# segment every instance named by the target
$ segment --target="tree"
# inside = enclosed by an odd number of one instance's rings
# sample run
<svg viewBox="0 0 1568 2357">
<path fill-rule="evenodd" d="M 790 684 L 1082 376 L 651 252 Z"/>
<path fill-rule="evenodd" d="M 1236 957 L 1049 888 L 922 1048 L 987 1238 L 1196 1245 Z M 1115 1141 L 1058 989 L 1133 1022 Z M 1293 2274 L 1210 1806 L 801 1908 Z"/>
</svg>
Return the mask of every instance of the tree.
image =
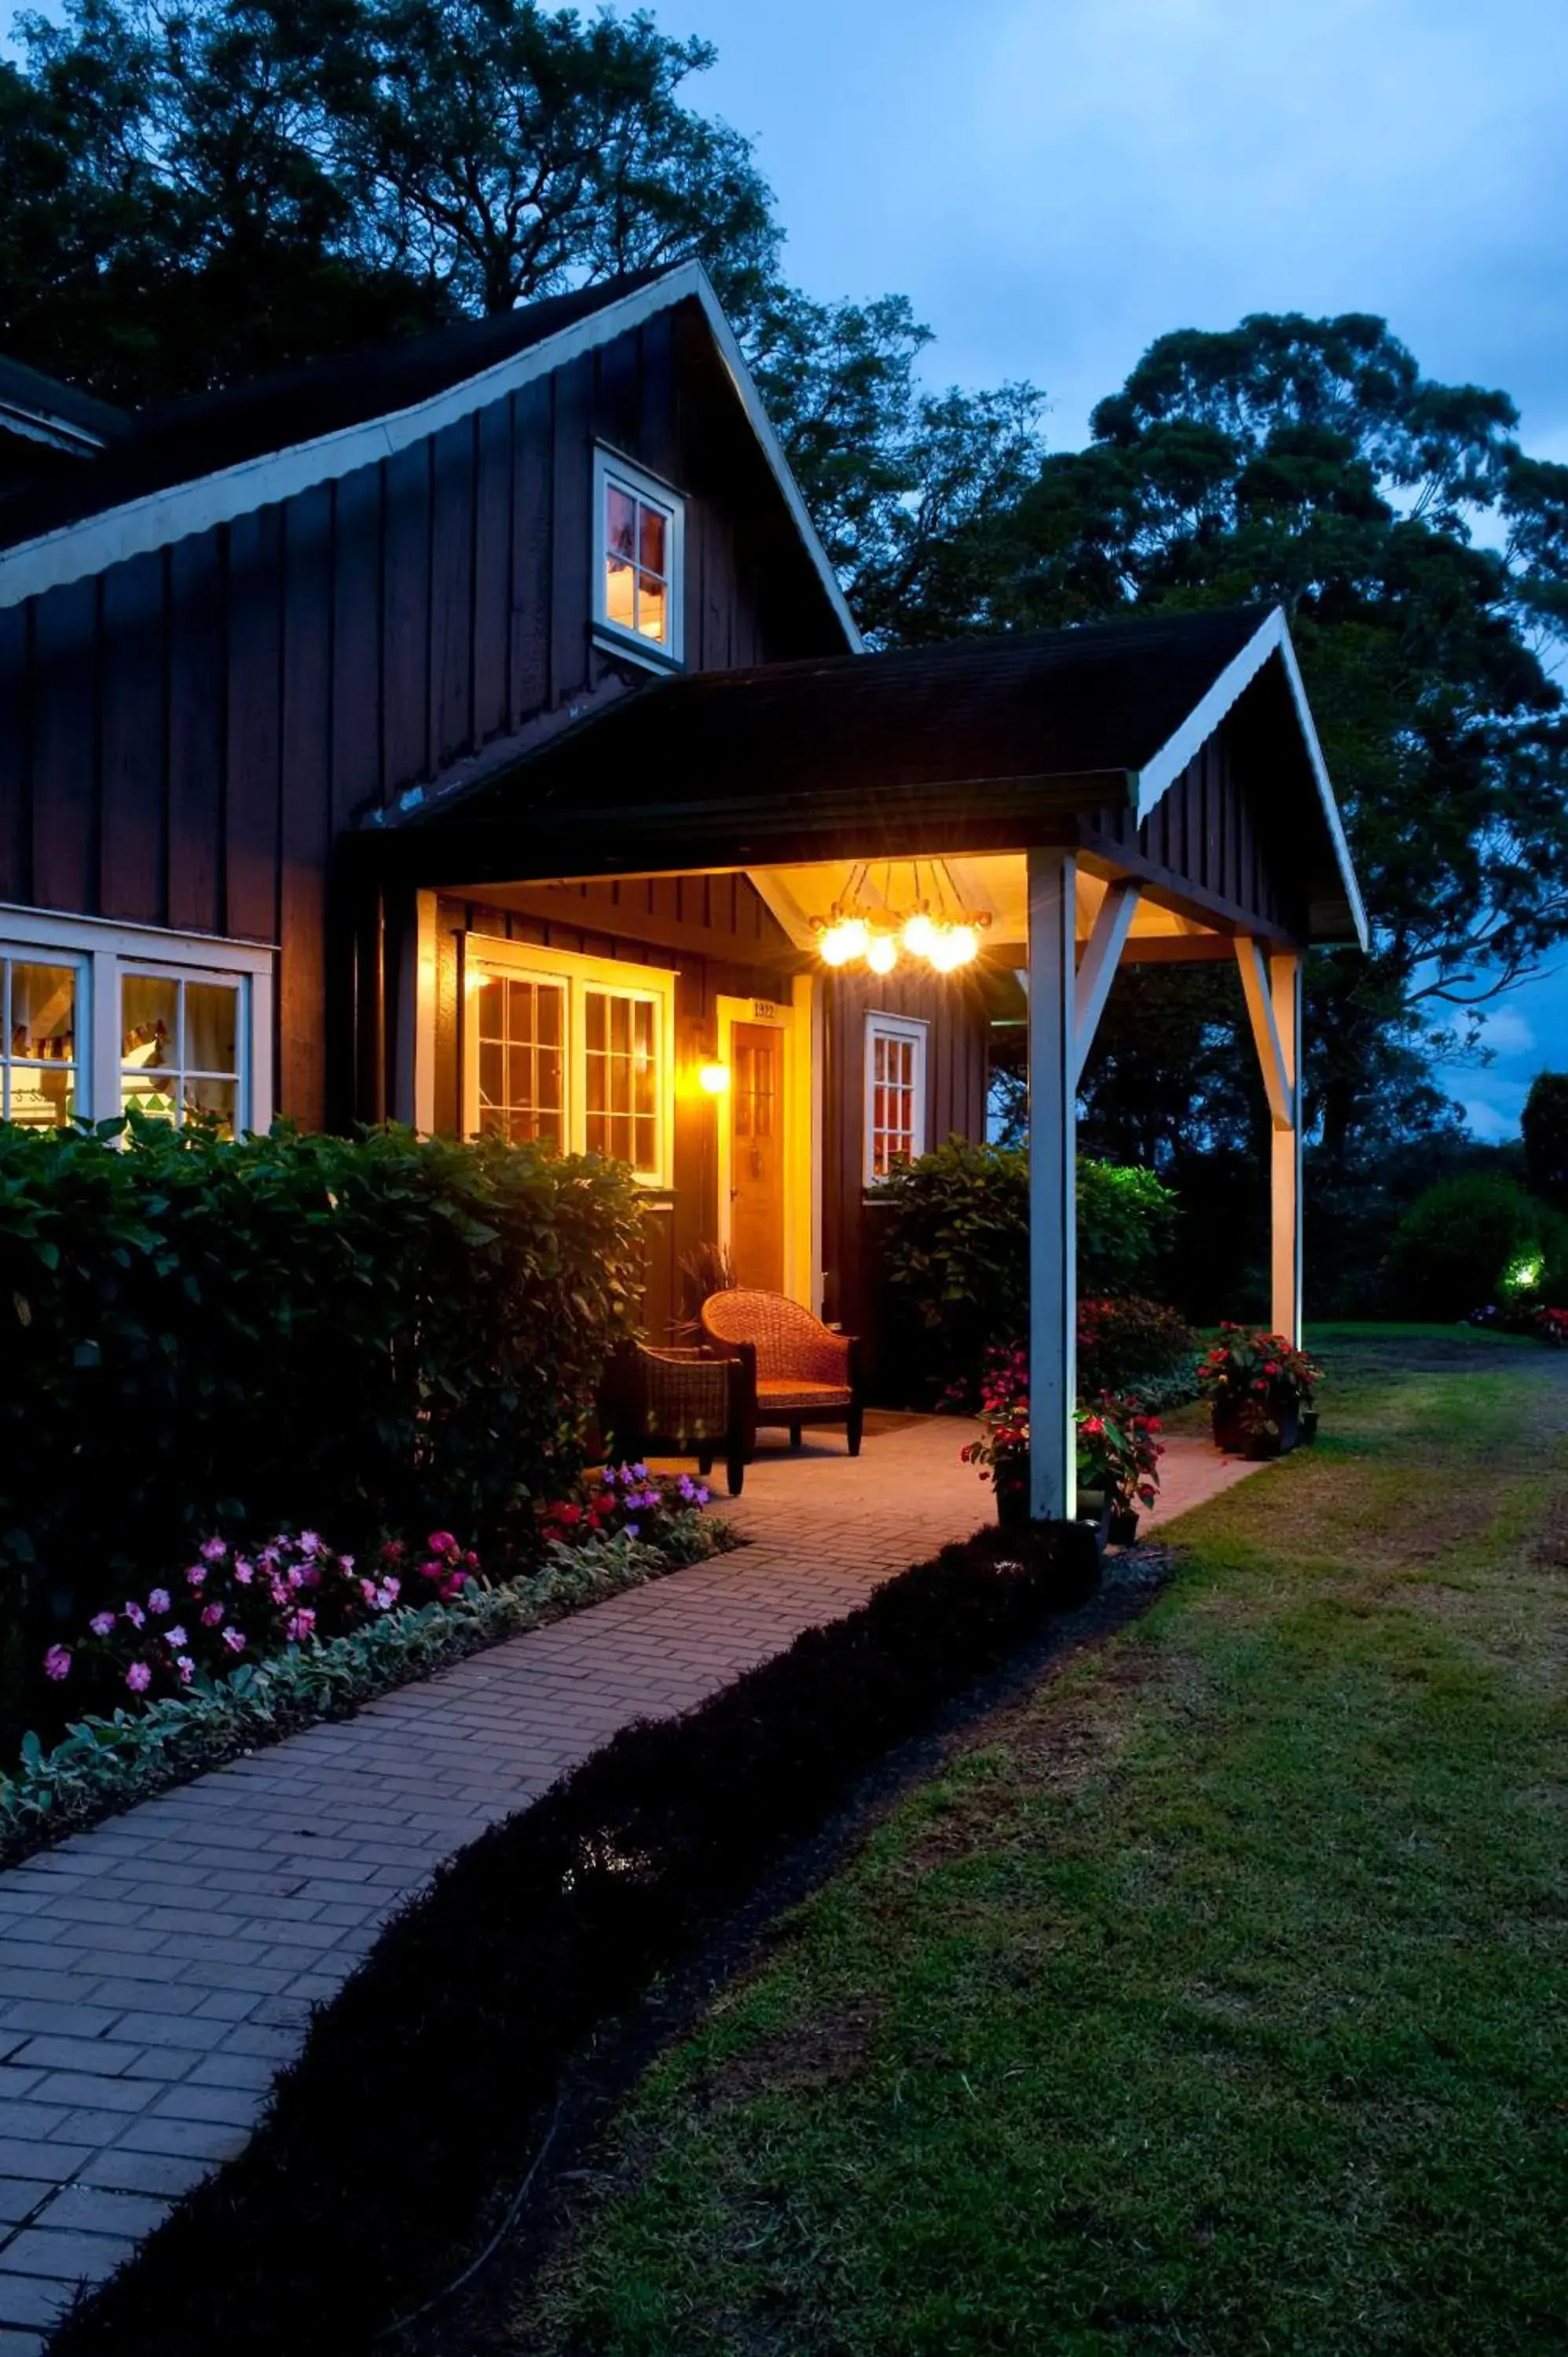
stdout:
<svg viewBox="0 0 1568 2357">
<path fill-rule="evenodd" d="M 1537 1195 L 1562 1210 L 1568 1211 L 1568 1075 L 1542 1071 L 1532 1082 L 1521 1117 L 1525 1174 L 1529 1187 Z"/>
</svg>

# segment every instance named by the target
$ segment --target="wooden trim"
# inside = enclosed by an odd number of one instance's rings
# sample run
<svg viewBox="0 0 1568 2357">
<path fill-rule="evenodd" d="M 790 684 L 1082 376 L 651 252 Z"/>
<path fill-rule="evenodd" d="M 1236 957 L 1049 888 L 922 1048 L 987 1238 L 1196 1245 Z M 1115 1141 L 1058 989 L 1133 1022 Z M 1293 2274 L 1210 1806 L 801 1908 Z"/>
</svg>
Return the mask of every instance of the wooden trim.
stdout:
<svg viewBox="0 0 1568 2357">
<path fill-rule="evenodd" d="M 1132 881 L 1124 880 L 1110 885 L 1098 910 L 1077 972 L 1077 1003 L 1074 1034 L 1073 1083 L 1075 1090 L 1081 1078 L 1139 903 L 1139 889 Z"/>
<path fill-rule="evenodd" d="M 1277 1131 L 1289 1131 L 1294 1127 L 1294 1074 L 1287 1057 L 1277 1017 L 1270 968 L 1279 961 L 1266 958 L 1257 940 L 1243 936 L 1234 945 L 1249 1017 L 1259 1059 L 1273 1127 Z"/>
<path fill-rule="evenodd" d="M 714 997 L 715 1045 L 718 1060 L 734 1070 L 732 1035 L 736 1023 L 763 1024 L 784 1033 L 785 1074 L 781 1100 L 788 1125 L 784 1144 L 784 1268 L 788 1297 L 813 1311 L 814 1269 L 821 1256 L 821 1155 L 812 1110 L 816 1084 L 811 976 L 803 976 L 807 996 L 793 991 L 789 1002 L 756 1000 L 721 993 Z M 715 1125 L 716 1241 L 727 1251 L 732 1240 L 730 1197 L 733 1142 L 728 1094 L 711 1100 Z"/>
<path fill-rule="evenodd" d="M 1031 1409 L 1029 1477 L 1031 1516 L 1040 1520 L 1069 1520 L 1076 1512 L 1076 1112 L 1073 1066 L 1076 1031 L 1076 857 L 1069 850 L 1043 846 L 1028 855 L 1029 985 L 1028 1079 L 1031 1109 L 1029 1294 Z"/>
</svg>

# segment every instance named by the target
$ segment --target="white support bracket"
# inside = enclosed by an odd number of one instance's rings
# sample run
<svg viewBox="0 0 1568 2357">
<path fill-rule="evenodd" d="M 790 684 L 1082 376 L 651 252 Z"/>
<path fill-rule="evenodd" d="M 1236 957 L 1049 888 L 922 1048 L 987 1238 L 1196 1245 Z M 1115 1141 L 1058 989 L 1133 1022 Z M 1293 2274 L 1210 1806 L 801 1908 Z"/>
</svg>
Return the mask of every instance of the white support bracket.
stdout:
<svg viewBox="0 0 1568 2357">
<path fill-rule="evenodd" d="M 1111 882 L 1097 912 L 1077 974 L 1073 1083 L 1075 1091 L 1081 1078 L 1139 902 L 1139 889 L 1131 880 Z"/>
<path fill-rule="evenodd" d="M 1270 964 L 1256 939 L 1240 935 L 1234 943 L 1250 1020 L 1259 1058 L 1273 1125 L 1276 1131 L 1289 1132 L 1295 1127 L 1295 1083 L 1294 1035 L 1288 1057 L 1277 1018 Z"/>
</svg>

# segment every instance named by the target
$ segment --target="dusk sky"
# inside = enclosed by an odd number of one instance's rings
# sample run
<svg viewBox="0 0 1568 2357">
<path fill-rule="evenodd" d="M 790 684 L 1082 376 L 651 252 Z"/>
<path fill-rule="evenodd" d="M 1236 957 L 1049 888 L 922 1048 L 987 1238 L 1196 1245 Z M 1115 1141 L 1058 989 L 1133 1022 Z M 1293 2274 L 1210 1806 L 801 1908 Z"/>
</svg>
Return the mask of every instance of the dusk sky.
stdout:
<svg viewBox="0 0 1568 2357">
<path fill-rule="evenodd" d="M 1526 448 L 1568 462 L 1568 6 L 1563 0 L 662 0 L 654 11 L 665 30 L 710 36 L 721 59 L 691 97 L 754 135 L 789 234 L 786 267 L 815 296 L 906 292 L 937 335 L 931 373 L 973 385 L 1027 376 L 1050 393 L 1049 438 L 1059 448 L 1083 442 L 1094 400 L 1115 388 L 1154 337 L 1175 326 L 1228 327 L 1250 310 L 1373 311 L 1387 317 L 1430 375 L 1505 387 L 1520 405 Z M 1545 1063 L 1568 1067 L 1568 952 L 1557 974 L 1524 985 L 1491 1020 L 1492 1066 L 1444 1076 L 1483 1136 L 1512 1134 L 1530 1078 Z"/>
</svg>

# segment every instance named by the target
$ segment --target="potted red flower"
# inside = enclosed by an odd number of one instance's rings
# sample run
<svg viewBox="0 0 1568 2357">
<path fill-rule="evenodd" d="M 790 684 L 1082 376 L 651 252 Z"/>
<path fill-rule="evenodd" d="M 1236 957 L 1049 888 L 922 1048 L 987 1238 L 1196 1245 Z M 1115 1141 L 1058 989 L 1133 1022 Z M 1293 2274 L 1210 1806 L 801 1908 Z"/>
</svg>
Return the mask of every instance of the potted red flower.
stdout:
<svg viewBox="0 0 1568 2357">
<path fill-rule="evenodd" d="M 1229 1454 L 1265 1459 L 1289 1452 L 1302 1437 L 1303 1414 L 1316 1415 L 1312 1405 L 1315 1388 L 1322 1380 L 1322 1372 L 1283 1336 L 1228 1322 L 1221 1325 L 1219 1340 L 1198 1364 L 1199 1391 L 1211 1401 L 1213 1436 L 1218 1448 Z"/>
<path fill-rule="evenodd" d="M 1165 1447 L 1155 1437 L 1161 1428 L 1159 1418 L 1145 1414 L 1135 1397 L 1118 1398 L 1105 1392 L 1095 1405 L 1078 1409 L 1076 1420 L 1079 1516 L 1095 1517 L 1094 1499 L 1100 1498 L 1111 1544 L 1133 1544 L 1137 1533 L 1139 1506 L 1154 1505 L 1159 1483 L 1158 1462 Z"/>
<path fill-rule="evenodd" d="M 1029 1402 L 1027 1352 L 1022 1345 L 992 1348 L 988 1352 L 982 1382 L 983 1433 L 961 1449 L 961 1460 L 979 1467 L 982 1480 L 991 1479 L 995 1490 L 998 1523 L 1004 1528 L 1017 1528 L 1028 1523 Z"/>
</svg>

